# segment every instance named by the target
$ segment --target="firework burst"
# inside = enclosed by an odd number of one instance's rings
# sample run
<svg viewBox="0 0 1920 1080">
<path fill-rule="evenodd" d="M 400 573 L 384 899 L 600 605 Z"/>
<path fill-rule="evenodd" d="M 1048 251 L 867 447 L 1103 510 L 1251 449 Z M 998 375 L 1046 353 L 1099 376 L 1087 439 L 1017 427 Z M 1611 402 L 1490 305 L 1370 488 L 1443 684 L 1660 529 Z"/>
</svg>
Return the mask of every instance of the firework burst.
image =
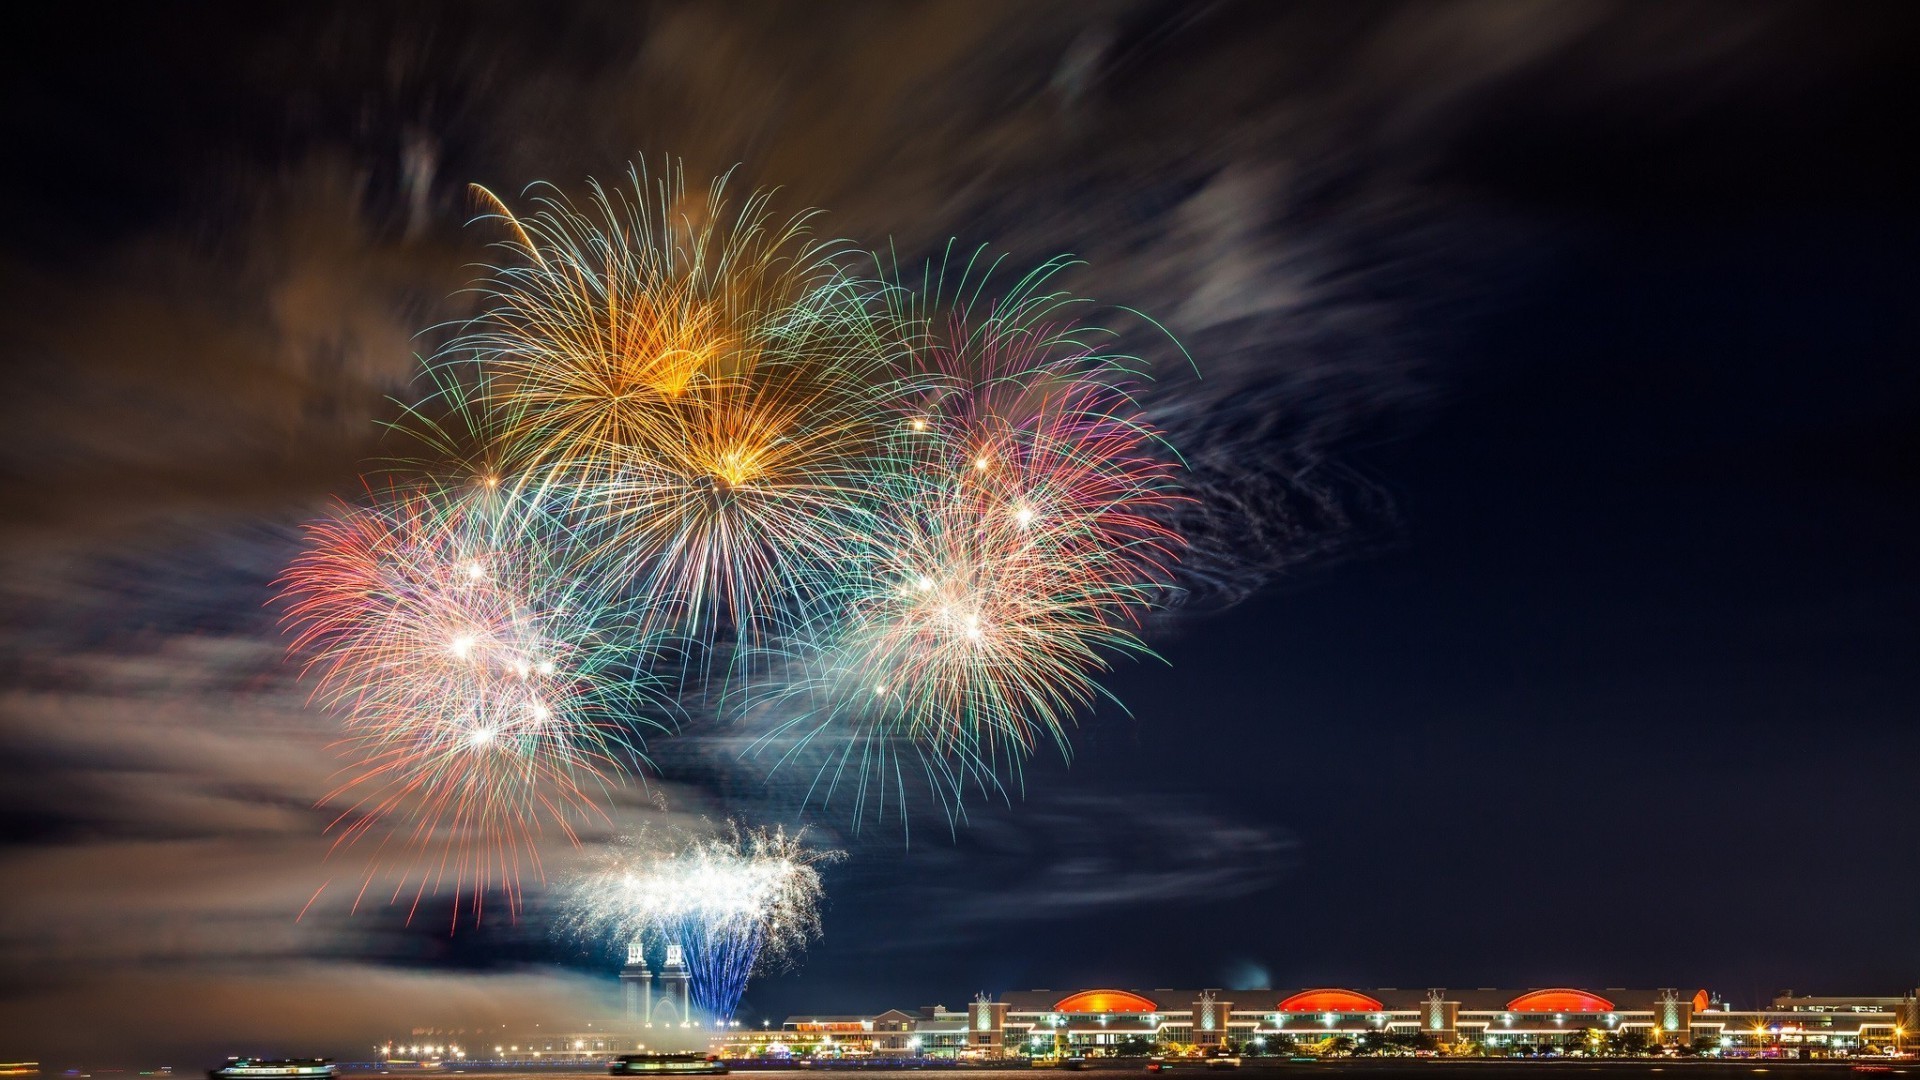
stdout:
<svg viewBox="0 0 1920 1080">
<path fill-rule="evenodd" d="M 764 192 L 730 210 L 722 182 L 690 196 L 676 170 L 654 184 L 636 170 L 626 191 L 595 186 L 586 210 L 554 196 L 537 197 L 535 211 L 522 217 L 487 195 L 509 232 L 513 264 L 494 270 L 485 289 L 493 304 L 443 362 L 477 360 L 497 388 L 496 418 L 511 467 L 545 489 L 567 491 L 576 512 L 591 520 L 607 587 L 650 595 L 647 616 L 699 640 L 745 633 L 781 618 L 780 597 L 828 563 L 846 529 L 847 506 L 858 498 L 875 437 L 872 391 L 884 361 L 853 284 L 830 258 L 832 247 L 806 240 L 806 214 L 775 224 Z"/>
<path fill-rule="evenodd" d="M 820 867 L 844 855 L 807 846 L 804 831 L 788 834 L 783 828 L 749 829 L 731 822 L 719 831 L 702 835 L 662 828 L 622 839 L 607 849 L 594 865 L 567 882 L 567 927 L 585 939 L 617 945 L 649 942 L 680 945 L 690 970 L 692 1000 L 703 1013 L 718 1020 L 731 1019 L 750 976 L 791 964 L 819 932 Z"/>
<path fill-rule="evenodd" d="M 344 719 L 345 779 L 325 801 L 347 806 L 334 823 L 337 847 L 354 843 L 381 823 L 400 822 L 380 850 L 397 840 L 407 866 L 393 895 L 452 885 L 456 899 L 467 893 L 476 919 L 489 888 L 499 888 L 517 911 L 521 874 L 540 871 L 538 838 L 550 828 L 571 839 L 579 822 L 606 819 L 599 803 L 612 784 L 641 764 L 640 732 L 667 714 L 646 667 L 656 650 L 622 613 L 584 595 L 574 586 L 564 539 L 537 509 L 489 476 L 449 488 L 397 488 L 308 527 L 308 548 L 292 565 L 283 584 L 295 643 L 316 683 L 315 697 Z M 380 861 L 377 857 L 360 890 L 370 886 Z"/>
<path fill-rule="evenodd" d="M 904 823 L 908 773 L 923 777 L 954 819 L 966 790 L 1006 793 L 1032 755 L 1050 743 L 1065 755 L 1075 719 L 1105 695 L 1099 679 L 1117 657 L 1147 655 L 1139 624 L 1170 587 L 1177 459 L 1132 397 L 1147 368 L 1078 314 L 1086 302 L 1055 288 L 1060 259 L 990 293 L 996 266 L 936 260 L 918 278 L 853 273 L 841 248 L 807 238 L 808 214 L 776 221 L 762 192 L 731 209 L 723 181 L 690 193 L 676 168 L 656 181 L 637 168 L 624 188 L 594 187 L 583 205 L 543 188 L 523 214 L 480 191 L 507 257 L 481 283 L 485 310 L 426 369 L 434 388 L 401 425 L 430 463 L 315 527 L 283 586 L 291 621 L 322 701 L 346 721 L 343 843 L 396 819 L 418 883 L 503 884 L 517 906 L 520 869 L 538 866 L 536 839 L 549 828 L 568 837 L 639 758 L 638 734 L 680 697 L 713 700 L 722 719 L 752 723 L 752 753 L 784 770 L 816 766 L 808 797 L 852 790 L 857 822 L 896 791 Z M 780 947 L 756 941 L 747 956 L 778 955 Z"/>
<path fill-rule="evenodd" d="M 1075 300 L 1045 287 L 1062 263 L 1049 263 L 982 311 L 969 272 L 960 274 L 959 301 L 947 301 L 932 274 L 920 292 L 894 285 L 886 294 L 887 316 L 908 359 L 905 371 L 879 393 L 888 417 L 866 519 L 843 549 L 838 574 L 786 645 L 792 662 L 750 710 L 772 722 L 759 749 L 777 749 L 782 764 L 825 745 L 815 789 L 825 799 L 850 782 L 858 819 L 869 802 L 883 813 L 888 786 L 903 787 L 902 760 L 910 761 L 956 814 L 963 787 L 998 790 L 1044 742 L 1066 753 L 1073 717 L 1102 694 L 1097 678 L 1114 655 L 1145 654 L 1137 623 L 1166 588 L 1178 540 L 1162 522 L 1174 494 L 1172 457 L 1126 391 L 1134 376 L 1130 358 L 1098 349 L 1099 334 L 1062 317 Z"/>
</svg>

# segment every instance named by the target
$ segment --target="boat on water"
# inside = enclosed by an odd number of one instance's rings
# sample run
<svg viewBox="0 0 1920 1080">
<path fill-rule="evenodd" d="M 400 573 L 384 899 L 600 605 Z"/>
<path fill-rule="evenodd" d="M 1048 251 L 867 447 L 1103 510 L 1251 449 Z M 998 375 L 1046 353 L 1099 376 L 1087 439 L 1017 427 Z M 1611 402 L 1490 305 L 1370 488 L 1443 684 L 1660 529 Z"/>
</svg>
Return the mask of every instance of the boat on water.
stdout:
<svg viewBox="0 0 1920 1080">
<path fill-rule="evenodd" d="M 609 1063 L 609 1075 L 616 1076 L 657 1075 L 724 1075 L 730 1071 L 716 1056 L 699 1053 L 638 1053 L 622 1055 Z"/>
<path fill-rule="evenodd" d="M 332 1080 L 338 1073 L 331 1059 L 281 1059 L 235 1058 L 229 1060 L 225 1066 L 208 1070 L 209 1080 Z"/>
<path fill-rule="evenodd" d="M 1175 1068 L 1204 1067 L 1211 1069 L 1238 1069 L 1242 1063 L 1241 1057 L 1226 1051 L 1217 1050 L 1204 1056 L 1169 1056 L 1157 1055 L 1150 1058 L 1145 1070 L 1154 1073 L 1166 1072 Z M 1317 1058 L 1308 1058 L 1310 1062 Z"/>
</svg>

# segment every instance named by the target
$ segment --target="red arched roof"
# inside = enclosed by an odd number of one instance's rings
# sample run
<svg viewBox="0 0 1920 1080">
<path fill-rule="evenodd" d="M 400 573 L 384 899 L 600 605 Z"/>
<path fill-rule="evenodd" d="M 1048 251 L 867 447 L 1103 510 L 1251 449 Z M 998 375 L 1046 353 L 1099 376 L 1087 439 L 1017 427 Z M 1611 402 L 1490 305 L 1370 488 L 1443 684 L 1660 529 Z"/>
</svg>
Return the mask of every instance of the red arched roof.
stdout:
<svg viewBox="0 0 1920 1080">
<path fill-rule="evenodd" d="M 1384 1007 L 1380 1001 L 1359 992 L 1344 989 L 1325 988 L 1304 991 L 1293 995 L 1278 1004 L 1278 1010 L 1286 1012 L 1322 1012 L 1351 1013 L 1381 1011 Z"/>
<path fill-rule="evenodd" d="M 1711 998 L 1706 990 L 1701 989 L 1692 997 L 1692 1007 L 1695 1012 L 1707 1011 L 1712 1006 Z"/>
<path fill-rule="evenodd" d="M 1512 1000 L 1507 1007 L 1510 1011 L 1533 1012 L 1595 1013 L 1612 1011 L 1615 1007 L 1611 1001 L 1589 992 L 1567 988 L 1554 988 L 1531 991 Z"/>
<path fill-rule="evenodd" d="M 1153 1001 L 1127 991 L 1102 989 L 1083 991 L 1069 996 L 1056 1003 L 1052 1011 L 1071 1013 L 1153 1013 L 1159 1010 Z"/>
</svg>

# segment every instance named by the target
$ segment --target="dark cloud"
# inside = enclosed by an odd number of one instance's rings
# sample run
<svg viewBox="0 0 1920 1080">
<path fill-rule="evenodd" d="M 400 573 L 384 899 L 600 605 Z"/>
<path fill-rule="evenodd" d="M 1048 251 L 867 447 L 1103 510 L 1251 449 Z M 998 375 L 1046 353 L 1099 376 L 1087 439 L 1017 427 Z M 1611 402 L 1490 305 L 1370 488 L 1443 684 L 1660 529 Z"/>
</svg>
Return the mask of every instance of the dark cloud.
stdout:
<svg viewBox="0 0 1920 1080">
<path fill-rule="evenodd" d="M 1267 825 L 1230 820 L 1194 800 L 1151 794 L 1125 796 L 1086 792 L 1070 794 L 1040 791 L 1013 807 L 989 808 L 972 814 L 963 832 L 951 842 L 922 843 L 895 855 L 888 877 L 904 877 L 910 884 L 889 890 L 891 903 L 922 915 L 911 922 L 911 942 L 896 934 L 868 944 L 878 951 L 926 942 L 991 939 L 1031 932 L 1035 924 L 1055 923 L 1109 911 L 1165 912 L 1185 906 L 1220 902 L 1273 889 L 1291 870 L 1296 846 L 1292 837 Z M 847 885 L 858 889 L 857 868 Z"/>
</svg>

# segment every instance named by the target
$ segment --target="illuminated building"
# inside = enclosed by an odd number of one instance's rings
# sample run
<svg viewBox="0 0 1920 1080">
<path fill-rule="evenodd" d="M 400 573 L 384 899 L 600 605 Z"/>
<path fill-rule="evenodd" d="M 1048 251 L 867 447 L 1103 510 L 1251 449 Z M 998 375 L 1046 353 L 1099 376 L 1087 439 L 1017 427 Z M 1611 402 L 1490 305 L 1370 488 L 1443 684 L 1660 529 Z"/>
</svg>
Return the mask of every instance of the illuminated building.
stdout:
<svg viewBox="0 0 1920 1080">
<path fill-rule="evenodd" d="M 623 988 L 624 1015 L 630 1027 L 642 1030 L 647 1028 L 681 1026 L 693 1021 L 690 999 L 690 975 L 680 944 L 667 944 L 665 958 L 657 981 L 646 965 L 642 944 L 636 941 L 628 945 L 627 962 L 620 975 Z"/>
<path fill-rule="evenodd" d="M 680 945 L 668 945 L 658 974 L 648 968 L 640 942 L 628 946 L 626 962 L 620 973 L 624 1018 L 611 1030 L 603 1023 L 543 1030 L 539 1023 L 517 1028 L 413 1028 L 406 1037 L 388 1039 L 375 1049 L 377 1058 L 393 1064 L 475 1062 L 604 1062 L 610 1055 L 655 1049 L 687 1049 L 705 1042 L 704 1026 L 693 1013 L 690 998 L 690 972 Z"/>
<path fill-rule="evenodd" d="M 644 1041 L 636 1035 L 595 1029 L 542 1031 L 537 1025 L 530 1030 L 471 1028 L 414 1028 L 404 1037 L 392 1038 L 375 1048 L 375 1056 L 381 1062 L 396 1065 L 420 1065 L 438 1062 L 445 1066 L 473 1062 L 601 1062 L 611 1055 L 645 1049 Z"/>
<path fill-rule="evenodd" d="M 624 1016 L 630 1025 L 643 1024 L 649 1017 L 652 1001 L 652 974 L 646 964 L 642 942 L 634 941 L 629 944 L 627 950 L 627 961 L 620 974 L 623 991 Z"/>
<path fill-rule="evenodd" d="M 790 1016 L 780 1028 L 730 1033 L 713 1044 L 728 1056 L 999 1056 L 1154 1052 L 1173 1044 L 1246 1050 L 1269 1045 L 1321 1051 L 1397 1035 L 1401 1042 L 1502 1053 L 1615 1052 L 1665 1046 L 1727 1056 L 1814 1057 L 1899 1050 L 1920 1023 L 1920 990 L 1900 997 L 1779 997 L 1763 1009 L 1735 1010 L 1704 990 L 1549 987 L 1527 989 L 1453 988 L 1145 989 L 1029 990 L 977 998 L 964 1012 L 935 1007 L 867 1015 Z"/>
<path fill-rule="evenodd" d="M 1719 1015 L 1705 1014 L 1694 1018 L 1695 1033 L 1711 1037 L 1724 1054 L 1744 1056 L 1823 1056 L 1836 1052 L 1853 1052 L 1862 1046 L 1912 1050 L 1915 1028 L 1920 1026 L 1920 1009 L 1915 1002 L 1920 990 L 1903 997 L 1795 997 L 1789 992 L 1775 998 L 1768 1009 Z"/>
<path fill-rule="evenodd" d="M 743 1058 L 773 1056 L 809 1057 L 828 1056 L 928 1057 L 955 1058 L 967 1046 L 971 1013 L 946 1010 L 943 1006 L 928 1006 L 912 1012 L 893 1010 L 871 1015 L 806 1014 L 788 1017 L 781 1027 L 730 1031 L 710 1043 L 729 1057 Z"/>
<path fill-rule="evenodd" d="M 1567 1050 L 1616 1035 L 1639 1035 L 1650 1045 L 1687 1045 L 1740 1030 L 1750 1033 L 1779 1023 L 1788 998 L 1760 1011 L 1732 1011 L 1703 990 L 1609 988 L 1597 991 L 1563 987 L 1526 989 L 1372 989 L 1082 991 L 1064 995 L 1045 990 L 1004 994 L 1007 1011 L 1001 1031 L 975 1031 L 976 1046 L 1036 1039 L 1074 1049 L 1113 1047 L 1137 1038 L 1206 1046 L 1242 1045 L 1260 1038 L 1318 1047 L 1342 1036 L 1357 1040 L 1371 1033 L 1422 1035 L 1441 1045 L 1467 1043 L 1494 1050 L 1528 1047 Z M 1830 1051 L 1890 1045 L 1920 1020 L 1915 994 L 1898 999 L 1793 999 L 1808 1002 L 1833 1002 L 1835 1007 L 1818 1014 L 1791 1012 L 1802 1032 L 1818 1024 L 1818 1041 L 1801 1044 Z M 1723 1048 L 1739 1052 L 1748 1043 L 1738 1038 Z"/>
</svg>

